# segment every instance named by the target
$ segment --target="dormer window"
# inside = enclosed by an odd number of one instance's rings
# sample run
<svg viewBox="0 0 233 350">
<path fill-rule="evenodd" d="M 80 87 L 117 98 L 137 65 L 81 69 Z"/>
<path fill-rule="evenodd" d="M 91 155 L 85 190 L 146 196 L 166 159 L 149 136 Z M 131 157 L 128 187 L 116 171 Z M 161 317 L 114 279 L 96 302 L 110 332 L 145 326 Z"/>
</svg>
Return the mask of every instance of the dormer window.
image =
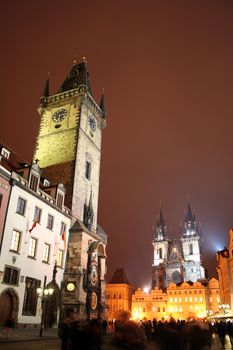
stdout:
<svg viewBox="0 0 233 350">
<path fill-rule="evenodd" d="M 40 168 L 37 163 L 33 163 L 31 166 L 30 172 L 29 183 L 29 188 L 34 191 L 37 192 L 39 184 L 41 172 Z"/>
<path fill-rule="evenodd" d="M 36 192 L 37 192 L 39 180 L 38 176 L 34 174 L 31 174 L 29 188 Z"/>
<path fill-rule="evenodd" d="M 57 199 L 57 206 L 61 209 L 62 209 L 64 198 L 63 194 L 59 193 L 58 192 Z"/>
<path fill-rule="evenodd" d="M 1 150 L 1 154 L 5 159 L 9 159 L 10 153 L 10 151 L 3 147 Z"/>
<path fill-rule="evenodd" d="M 64 204 L 65 192 L 65 188 L 63 184 L 59 184 L 57 189 L 56 204 L 58 208 L 62 209 Z"/>
<path fill-rule="evenodd" d="M 50 186 L 50 182 L 46 179 L 44 179 L 43 182 L 43 186 L 48 187 Z"/>
</svg>

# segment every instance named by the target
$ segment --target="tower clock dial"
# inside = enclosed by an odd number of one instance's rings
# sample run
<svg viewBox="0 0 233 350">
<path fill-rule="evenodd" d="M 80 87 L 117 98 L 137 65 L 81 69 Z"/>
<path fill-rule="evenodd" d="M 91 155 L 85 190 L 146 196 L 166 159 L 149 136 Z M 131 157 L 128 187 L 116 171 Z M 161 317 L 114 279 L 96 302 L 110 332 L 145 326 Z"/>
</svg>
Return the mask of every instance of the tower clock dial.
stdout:
<svg viewBox="0 0 233 350">
<path fill-rule="evenodd" d="M 94 285 L 97 283 L 98 278 L 98 274 L 97 267 L 94 265 L 92 268 L 90 276 L 91 284 Z"/>
<path fill-rule="evenodd" d="M 91 297 L 91 306 L 92 310 L 95 310 L 97 306 L 98 300 L 97 294 L 94 292 L 92 292 Z"/>
<path fill-rule="evenodd" d="M 94 133 L 96 129 L 96 122 L 93 116 L 91 115 L 89 115 L 88 119 L 88 123 L 90 127 L 90 128 Z"/>
<path fill-rule="evenodd" d="M 75 284 L 73 282 L 69 282 L 69 284 L 68 282 L 66 287 L 69 292 L 71 292 L 75 290 Z"/>
<path fill-rule="evenodd" d="M 52 116 L 52 120 L 55 122 L 61 122 L 65 118 L 67 114 L 67 110 L 64 108 L 57 110 Z"/>
</svg>

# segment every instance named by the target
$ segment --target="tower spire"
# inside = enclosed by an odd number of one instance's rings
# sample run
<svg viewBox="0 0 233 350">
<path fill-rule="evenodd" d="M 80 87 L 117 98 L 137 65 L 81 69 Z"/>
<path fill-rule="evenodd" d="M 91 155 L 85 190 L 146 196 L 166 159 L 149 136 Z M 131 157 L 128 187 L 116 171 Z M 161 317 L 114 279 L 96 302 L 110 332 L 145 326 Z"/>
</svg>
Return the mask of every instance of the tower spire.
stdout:
<svg viewBox="0 0 233 350">
<path fill-rule="evenodd" d="M 165 239 L 167 229 L 163 213 L 161 206 L 160 208 L 160 212 L 157 222 L 157 226 L 156 231 L 157 235 L 156 239 L 160 241 L 164 240 L 164 237 Z"/>
</svg>

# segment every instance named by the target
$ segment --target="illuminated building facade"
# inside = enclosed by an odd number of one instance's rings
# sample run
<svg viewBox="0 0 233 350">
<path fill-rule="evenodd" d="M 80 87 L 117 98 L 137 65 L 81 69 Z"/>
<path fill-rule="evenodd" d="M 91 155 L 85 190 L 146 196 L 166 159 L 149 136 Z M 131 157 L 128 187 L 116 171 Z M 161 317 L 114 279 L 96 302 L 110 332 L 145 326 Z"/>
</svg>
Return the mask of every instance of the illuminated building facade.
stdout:
<svg viewBox="0 0 233 350">
<path fill-rule="evenodd" d="M 231 309 L 233 306 L 233 229 L 231 228 L 229 232 L 229 244 L 228 248 L 226 247 L 222 250 L 218 251 L 216 255 L 217 259 L 217 270 L 219 281 L 220 287 L 221 303 L 230 305 Z"/>
<path fill-rule="evenodd" d="M 148 320 L 153 320 L 154 318 L 158 320 L 164 320 L 168 318 L 167 313 L 167 294 L 160 289 L 154 288 L 150 293 L 146 293 L 146 292 L 139 288 L 132 297 L 132 318 L 135 320 L 141 320 L 145 318 Z"/>
<path fill-rule="evenodd" d="M 170 283 L 180 283 L 184 281 L 190 281 L 194 282 L 201 279 L 205 278 L 205 271 L 201 264 L 200 240 L 201 238 L 200 232 L 197 224 L 195 216 L 192 212 L 190 205 L 188 203 L 188 207 L 185 216 L 184 224 L 181 237 L 181 245 L 171 241 L 171 240 L 167 235 L 167 227 L 161 208 L 159 218 L 157 222 L 157 226 L 154 235 L 153 241 L 154 255 L 152 267 L 152 288 L 157 287 L 164 290 L 167 288 Z"/>
<path fill-rule="evenodd" d="M 140 289 L 136 291 L 132 298 L 132 316 L 135 320 L 139 319 L 140 320 L 144 318 L 148 320 L 154 320 L 152 319 L 163 320 L 173 318 L 177 320 L 180 319 L 186 320 L 192 318 L 201 318 L 205 317 L 209 314 L 219 311 L 218 306 L 220 298 L 219 297 L 219 285 L 217 280 L 213 278 L 209 282 L 204 285 L 199 282 L 189 283 L 185 282 L 177 285 L 172 283 L 168 286 L 166 292 L 159 289 L 157 287 L 153 289 L 148 293 Z"/>
<path fill-rule="evenodd" d="M 132 300 L 132 296 L 135 291 L 135 287 L 131 286 L 129 282 L 123 269 L 121 268 L 116 270 L 111 280 L 107 285 L 107 294 L 108 306 L 109 310 L 108 319 L 111 321 L 118 318 L 117 317 L 118 312 L 122 310 L 127 311 L 131 313 Z"/>
<path fill-rule="evenodd" d="M 42 168 L 44 176 L 53 183 L 62 182 L 66 189 L 66 199 L 65 204 L 71 209 L 72 217 L 72 224 L 65 267 L 63 284 L 61 292 L 62 296 L 61 309 L 62 316 L 72 310 L 78 313 L 86 315 L 90 318 L 99 318 L 106 310 L 106 252 L 107 236 L 98 224 L 97 212 L 98 210 L 102 131 L 106 124 L 106 116 L 104 94 L 99 106 L 92 94 L 87 64 L 83 62 L 74 64 L 57 93 L 50 94 L 48 80 L 38 109 L 41 119 L 39 133 L 34 154 L 34 160 Z"/>
<path fill-rule="evenodd" d="M 39 166 L 35 163 L 29 164 L 18 158 L 19 157 L 5 146 L 1 148 L 8 151 L 2 155 L 0 162 L 1 170 L 5 169 L 9 177 L 10 194 L 6 211 L 0 248 L 0 325 L 4 325 L 8 318 L 13 319 L 16 323 L 25 325 L 29 324 L 38 325 L 41 321 L 41 301 L 37 294 L 37 288 L 43 287 L 45 275 L 46 279 L 46 287 L 52 288 L 54 293 L 46 302 L 44 317 L 45 324 L 50 327 L 58 324 L 61 282 L 63 278 L 63 271 L 65 262 L 66 250 L 65 240 L 68 240 L 71 218 L 70 211 L 64 204 L 65 190 L 63 185 L 51 186 L 48 181 L 42 178 Z"/>
</svg>

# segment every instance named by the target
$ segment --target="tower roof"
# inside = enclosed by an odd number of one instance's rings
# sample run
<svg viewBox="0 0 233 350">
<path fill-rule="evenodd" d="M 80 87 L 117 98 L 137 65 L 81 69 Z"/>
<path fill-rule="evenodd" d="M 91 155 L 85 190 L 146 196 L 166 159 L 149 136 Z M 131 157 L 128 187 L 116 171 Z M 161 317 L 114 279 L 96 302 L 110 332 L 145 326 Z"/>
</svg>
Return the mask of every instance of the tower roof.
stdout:
<svg viewBox="0 0 233 350">
<path fill-rule="evenodd" d="M 185 220 L 190 222 L 194 222 L 195 220 L 195 216 L 192 212 L 190 204 L 188 202 L 188 207 L 186 217 L 185 215 Z"/>
<path fill-rule="evenodd" d="M 114 273 L 112 279 L 110 280 L 110 284 L 130 284 L 125 273 L 124 269 L 122 268 L 118 268 Z"/>
<path fill-rule="evenodd" d="M 155 240 L 163 241 L 165 239 L 166 235 L 166 231 L 167 229 L 165 221 L 162 210 L 162 208 L 160 208 L 160 213 L 158 217 L 156 231 L 157 237 L 156 235 Z"/>
<path fill-rule="evenodd" d="M 82 62 L 77 64 L 75 62 L 69 73 L 66 78 L 62 84 L 60 90 L 58 91 L 62 92 L 71 90 L 76 88 L 82 85 L 86 86 L 90 94 L 92 94 L 91 89 L 89 77 L 89 72 L 88 74 L 86 62 Z"/>
<path fill-rule="evenodd" d="M 166 226 L 162 210 L 162 208 L 160 208 L 160 212 L 159 217 L 157 223 L 157 227 L 165 227 Z"/>
<path fill-rule="evenodd" d="M 195 235 L 199 235 L 200 233 L 196 220 L 196 218 L 192 211 L 190 204 L 189 202 L 187 206 L 187 211 L 185 212 L 184 229 L 185 230 L 183 234 L 183 236 L 190 235 L 190 234 Z"/>
</svg>

